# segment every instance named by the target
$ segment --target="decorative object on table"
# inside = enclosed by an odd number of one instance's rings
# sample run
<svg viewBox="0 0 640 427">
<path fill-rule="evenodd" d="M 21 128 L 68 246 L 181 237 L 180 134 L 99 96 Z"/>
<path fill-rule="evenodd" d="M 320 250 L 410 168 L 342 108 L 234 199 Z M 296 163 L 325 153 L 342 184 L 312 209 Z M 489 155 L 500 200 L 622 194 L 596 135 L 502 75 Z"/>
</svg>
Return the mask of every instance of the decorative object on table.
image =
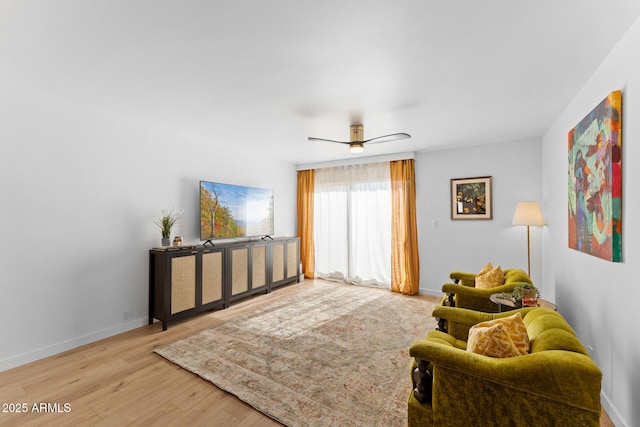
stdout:
<svg viewBox="0 0 640 427">
<path fill-rule="evenodd" d="M 497 297 L 501 299 L 512 301 L 515 307 L 529 307 L 536 306 L 538 298 L 540 294 L 538 289 L 532 283 L 522 282 L 515 286 L 512 292 L 499 293 Z"/>
<path fill-rule="evenodd" d="M 530 226 L 544 226 L 544 219 L 538 202 L 532 201 L 524 201 L 517 204 L 512 223 L 514 225 L 523 225 L 527 227 L 527 245 L 528 267 L 527 273 L 530 277 L 531 271 L 530 267 L 531 263 L 530 258 Z"/>
<path fill-rule="evenodd" d="M 568 158 L 569 162 L 568 179 L 568 247 L 612 262 L 621 262 L 622 219 L 621 214 L 622 192 L 622 182 L 621 91 L 615 91 L 610 94 L 568 133 Z"/>
<path fill-rule="evenodd" d="M 175 236 L 173 242 L 173 246 L 182 246 L 183 242 L 183 238 L 180 236 Z"/>
<path fill-rule="evenodd" d="M 163 209 L 162 215 L 157 221 L 156 219 L 156 224 L 160 227 L 162 234 L 162 246 L 170 246 L 170 237 L 173 226 L 177 223 L 183 212 L 183 210 L 176 212 L 172 209 L 166 213 Z"/>
<path fill-rule="evenodd" d="M 512 293 L 515 303 L 523 307 L 529 307 L 536 306 L 539 295 L 538 289 L 531 283 L 523 283 L 516 285 Z"/>
<path fill-rule="evenodd" d="M 451 220 L 468 219 L 492 219 L 492 176 L 487 177 L 463 178 L 451 179 Z"/>
</svg>

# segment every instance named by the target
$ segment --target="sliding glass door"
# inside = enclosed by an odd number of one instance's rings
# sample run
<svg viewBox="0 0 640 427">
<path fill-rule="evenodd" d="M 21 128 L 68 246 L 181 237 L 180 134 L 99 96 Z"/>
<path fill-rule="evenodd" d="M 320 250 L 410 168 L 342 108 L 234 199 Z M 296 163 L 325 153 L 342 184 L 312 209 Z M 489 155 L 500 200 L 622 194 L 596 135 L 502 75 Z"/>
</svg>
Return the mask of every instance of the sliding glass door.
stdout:
<svg viewBox="0 0 640 427">
<path fill-rule="evenodd" d="M 389 288 L 391 280 L 391 191 L 389 163 L 375 163 L 371 164 L 319 169 L 315 172 L 314 206 L 315 262 L 317 277 L 345 281 L 351 283 Z"/>
</svg>

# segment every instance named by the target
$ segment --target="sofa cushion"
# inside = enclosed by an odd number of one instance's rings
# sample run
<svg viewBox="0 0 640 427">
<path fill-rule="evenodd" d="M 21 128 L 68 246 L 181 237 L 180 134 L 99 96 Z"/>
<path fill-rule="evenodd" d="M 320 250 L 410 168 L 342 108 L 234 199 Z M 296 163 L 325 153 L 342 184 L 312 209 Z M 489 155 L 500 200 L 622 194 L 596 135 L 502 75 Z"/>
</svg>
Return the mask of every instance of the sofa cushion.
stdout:
<svg viewBox="0 0 640 427">
<path fill-rule="evenodd" d="M 540 333 L 535 339 L 531 339 L 531 353 L 552 350 L 558 350 L 569 351 L 586 355 L 588 356 L 587 351 L 575 335 L 564 329 L 559 329 L 555 328 L 546 330 Z"/>
<path fill-rule="evenodd" d="M 505 283 L 532 283 L 531 279 L 528 274 L 524 271 L 516 268 L 509 269 L 503 270 L 505 277 Z"/>
<path fill-rule="evenodd" d="M 464 340 L 457 339 L 452 335 L 436 330 L 432 330 L 427 333 L 425 340 L 432 342 L 434 342 L 463 350 L 466 349 L 467 344 Z"/>
<path fill-rule="evenodd" d="M 542 309 L 538 310 L 535 310 L 535 313 L 531 313 L 525 316 L 524 323 L 527 329 L 530 340 L 534 340 L 541 333 L 548 330 L 557 329 L 564 330 L 573 335 L 576 335 L 573 330 L 560 314 L 550 309 Z"/>
<path fill-rule="evenodd" d="M 511 316 L 479 323 L 471 327 L 469 331 L 469 336 L 466 350 L 487 356 L 501 358 L 510 357 L 528 354 L 530 349 L 530 344 L 525 325 L 519 312 Z"/>
<path fill-rule="evenodd" d="M 505 276 L 500 266 L 499 265 L 482 274 L 477 275 L 475 280 L 476 288 L 481 289 L 487 289 L 496 287 L 501 285 L 505 283 Z"/>
</svg>

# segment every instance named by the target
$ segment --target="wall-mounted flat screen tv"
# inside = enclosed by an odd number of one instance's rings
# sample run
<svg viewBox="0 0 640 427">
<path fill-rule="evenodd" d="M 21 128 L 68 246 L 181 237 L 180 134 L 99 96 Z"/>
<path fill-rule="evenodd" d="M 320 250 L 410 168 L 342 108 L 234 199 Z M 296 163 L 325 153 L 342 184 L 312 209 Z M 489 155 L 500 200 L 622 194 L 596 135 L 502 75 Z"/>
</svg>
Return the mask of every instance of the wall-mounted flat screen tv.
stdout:
<svg viewBox="0 0 640 427">
<path fill-rule="evenodd" d="M 269 236 L 274 235 L 274 194 L 272 189 L 259 188 L 204 181 L 200 181 L 200 239 L 205 240 L 246 237 Z"/>
</svg>

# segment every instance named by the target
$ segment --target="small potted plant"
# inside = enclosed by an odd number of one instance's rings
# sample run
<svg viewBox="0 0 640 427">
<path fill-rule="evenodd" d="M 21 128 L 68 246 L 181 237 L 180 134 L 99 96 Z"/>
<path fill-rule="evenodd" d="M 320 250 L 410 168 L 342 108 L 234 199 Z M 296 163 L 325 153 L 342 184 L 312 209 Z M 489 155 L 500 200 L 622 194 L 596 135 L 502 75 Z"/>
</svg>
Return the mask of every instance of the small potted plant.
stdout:
<svg viewBox="0 0 640 427">
<path fill-rule="evenodd" d="M 525 307 L 536 306 L 539 295 L 538 289 L 532 283 L 528 283 L 520 283 L 516 285 L 512 293 L 513 298 L 516 306 L 521 307 Z"/>
<path fill-rule="evenodd" d="M 175 213 L 173 209 L 167 212 L 162 211 L 162 216 L 155 223 L 160 227 L 162 235 L 162 246 L 169 246 L 171 233 L 173 227 L 178 221 L 183 212 L 183 211 L 176 212 Z"/>
</svg>

